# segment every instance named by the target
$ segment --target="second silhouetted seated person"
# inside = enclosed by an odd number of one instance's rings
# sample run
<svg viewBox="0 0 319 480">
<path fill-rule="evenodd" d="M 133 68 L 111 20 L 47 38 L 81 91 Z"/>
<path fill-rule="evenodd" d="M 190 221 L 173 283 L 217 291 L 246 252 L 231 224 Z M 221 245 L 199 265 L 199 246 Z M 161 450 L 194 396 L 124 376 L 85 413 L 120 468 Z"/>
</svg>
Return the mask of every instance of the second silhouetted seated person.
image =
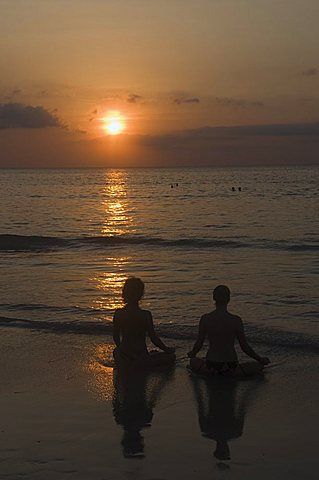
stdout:
<svg viewBox="0 0 319 480">
<path fill-rule="evenodd" d="M 247 342 L 242 321 L 240 317 L 232 314 L 227 310 L 227 306 L 230 300 L 230 291 L 228 287 L 221 285 L 214 289 L 213 296 L 216 306 L 215 310 L 202 316 L 200 320 L 198 337 L 192 350 L 187 354 L 191 359 L 190 366 L 192 370 L 201 373 L 217 373 L 223 375 L 249 375 L 262 370 L 264 366 L 271 362 L 267 357 L 262 357 L 257 354 Z M 237 355 L 234 344 L 237 339 L 243 352 L 257 362 L 249 362 L 239 365 Z M 202 359 L 195 358 L 197 354 L 201 349 L 206 338 L 209 340 L 209 348 L 207 353 L 205 363 Z"/>
<path fill-rule="evenodd" d="M 164 365 L 171 364 L 175 361 L 174 349 L 169 347 L 164 344 L 155 331 L 151 312 L 140 308 L 139 303 L 144 293 L 144 283 L 138 278 L 133 277 L 127 279 L 124 284 L 122 294 L 125 306 L 116 310 L 113 319 L 113 337 L 116 347 L 113 353 L 117 365 L 125 367 L 148 368 Z M 148 352 L 146 341 L 147 335 L 155 346 L 159 348 L 162 352 L 155 351 Z"/>
</svg>

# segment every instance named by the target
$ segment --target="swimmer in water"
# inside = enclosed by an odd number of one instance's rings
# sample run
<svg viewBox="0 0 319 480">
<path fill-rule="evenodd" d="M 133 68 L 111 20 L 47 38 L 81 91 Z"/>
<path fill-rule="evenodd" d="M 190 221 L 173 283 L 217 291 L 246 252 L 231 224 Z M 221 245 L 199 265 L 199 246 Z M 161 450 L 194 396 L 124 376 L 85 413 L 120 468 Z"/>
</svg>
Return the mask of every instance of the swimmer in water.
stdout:
<svg viewBox="0 0 319 480">
<path fill-rule="evenodd" d="M 118 366 L 128 367 L 145 368 L 171 364 L 175 362 L 175 349 L 165 345 L 156 333 L 154 328 L 152 315 L 150 311 L 141 309 L 139 303 L 144 293 L 144 284 L 140 278 L 131 277 L 126 280 L 123 287 L 122 295 L 125 306 L 116 310 L 113 319 L 113 337 L 116 347 L 113 353 L 115 361 Z M 153 351 L 149 352 L 146 345 L 146 336 L 149 336 L 152 343 L 163 352 Z"/>
</svg>

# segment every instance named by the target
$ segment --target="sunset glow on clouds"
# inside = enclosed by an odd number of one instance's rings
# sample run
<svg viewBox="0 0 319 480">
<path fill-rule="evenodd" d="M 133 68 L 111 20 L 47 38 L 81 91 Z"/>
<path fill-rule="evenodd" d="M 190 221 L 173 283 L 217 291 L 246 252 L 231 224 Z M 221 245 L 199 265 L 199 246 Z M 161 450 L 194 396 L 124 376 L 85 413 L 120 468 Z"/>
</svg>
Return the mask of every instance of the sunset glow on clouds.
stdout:
<svg viewBox="0 0 319 480">
<path fill-rule="evenodd" d="M 317 53 L 319 8 L 317 1 L 264 2 L 249 0 L 227 0 L 223 2 L 207 0 L 181 2 L 177 0 L 152 2 L 140 0 L 105 2 L 98 0 L 41 1 L 35 0 L 16 1 L 2 0 L 0 4 L 1 51 L 0 108 L 0 140 L 2 148 L 0 166 L 108 166 L 116 161 L 120 166 L 182 164 L 189 164 L 258 163 L 261 157 L 265 163 L 287 162 L 298 163 L 297 155 L 303 154 L 303 162 L 316 162 L 318 158 L 319 82 Z M 215 127 L 225 127 L 221 136 Z M 265 150 L 265 138 L 269 141 Z"/>
</svg>

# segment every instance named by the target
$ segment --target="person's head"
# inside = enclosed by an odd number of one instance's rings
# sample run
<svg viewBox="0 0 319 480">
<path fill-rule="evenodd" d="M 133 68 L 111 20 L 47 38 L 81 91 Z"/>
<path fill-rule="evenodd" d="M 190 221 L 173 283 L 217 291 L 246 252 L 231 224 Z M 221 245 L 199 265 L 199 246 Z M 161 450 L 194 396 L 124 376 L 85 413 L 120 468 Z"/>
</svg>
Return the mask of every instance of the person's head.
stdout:
<svg viewBox="0 0 319 480">
<path fill-rule="evenodd" d="M 141 299 L 144 293 L 144 284 L 142 280 L 138 278 L 134 277 L 130 277 L 125 281 L 122 292 L 122 296 L 125 304 L 134 303 L 138 303 Z"/>
<path fill-rule="evenodd" d="M 227 306 L 230 300 L 230 291 L 228 287 L 224 285 L 219 285 L 214 289 L 213 294 L 213 299 L 215 302 L 217 307 L 218 306 Z"/>
</svg>

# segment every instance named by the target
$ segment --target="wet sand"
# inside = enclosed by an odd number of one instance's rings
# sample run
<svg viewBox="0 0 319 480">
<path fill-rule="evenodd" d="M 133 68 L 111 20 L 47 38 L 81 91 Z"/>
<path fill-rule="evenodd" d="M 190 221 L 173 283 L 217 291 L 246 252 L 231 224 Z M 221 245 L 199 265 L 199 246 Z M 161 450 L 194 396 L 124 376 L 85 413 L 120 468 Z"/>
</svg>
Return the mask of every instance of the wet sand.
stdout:
<svg viewBox="0 0 319 480">
<path fill-rule="evenodd" d="M 112 348 L 109 339 L 84 335 L 60 335 L 16 329 L 1 329 L 1 372 L 0 479 L 76 479 L 181 480 L 221 478 L 270 479 L 317 479 L 319 463 L 317 452 L 317 407 L 319 399 L 318 362 L 316 356 L 278 352 L 275 359 L 280 365 L 269 370 L 263 378 L 233 382 L 209 382 L 189 374 L 185 367 L 186 360 L 179 361 L 174 371 L 124 378 L 113 377 L 113 369 L 100 364 L 101 359 L 110 359 Z"/>
</svg>

